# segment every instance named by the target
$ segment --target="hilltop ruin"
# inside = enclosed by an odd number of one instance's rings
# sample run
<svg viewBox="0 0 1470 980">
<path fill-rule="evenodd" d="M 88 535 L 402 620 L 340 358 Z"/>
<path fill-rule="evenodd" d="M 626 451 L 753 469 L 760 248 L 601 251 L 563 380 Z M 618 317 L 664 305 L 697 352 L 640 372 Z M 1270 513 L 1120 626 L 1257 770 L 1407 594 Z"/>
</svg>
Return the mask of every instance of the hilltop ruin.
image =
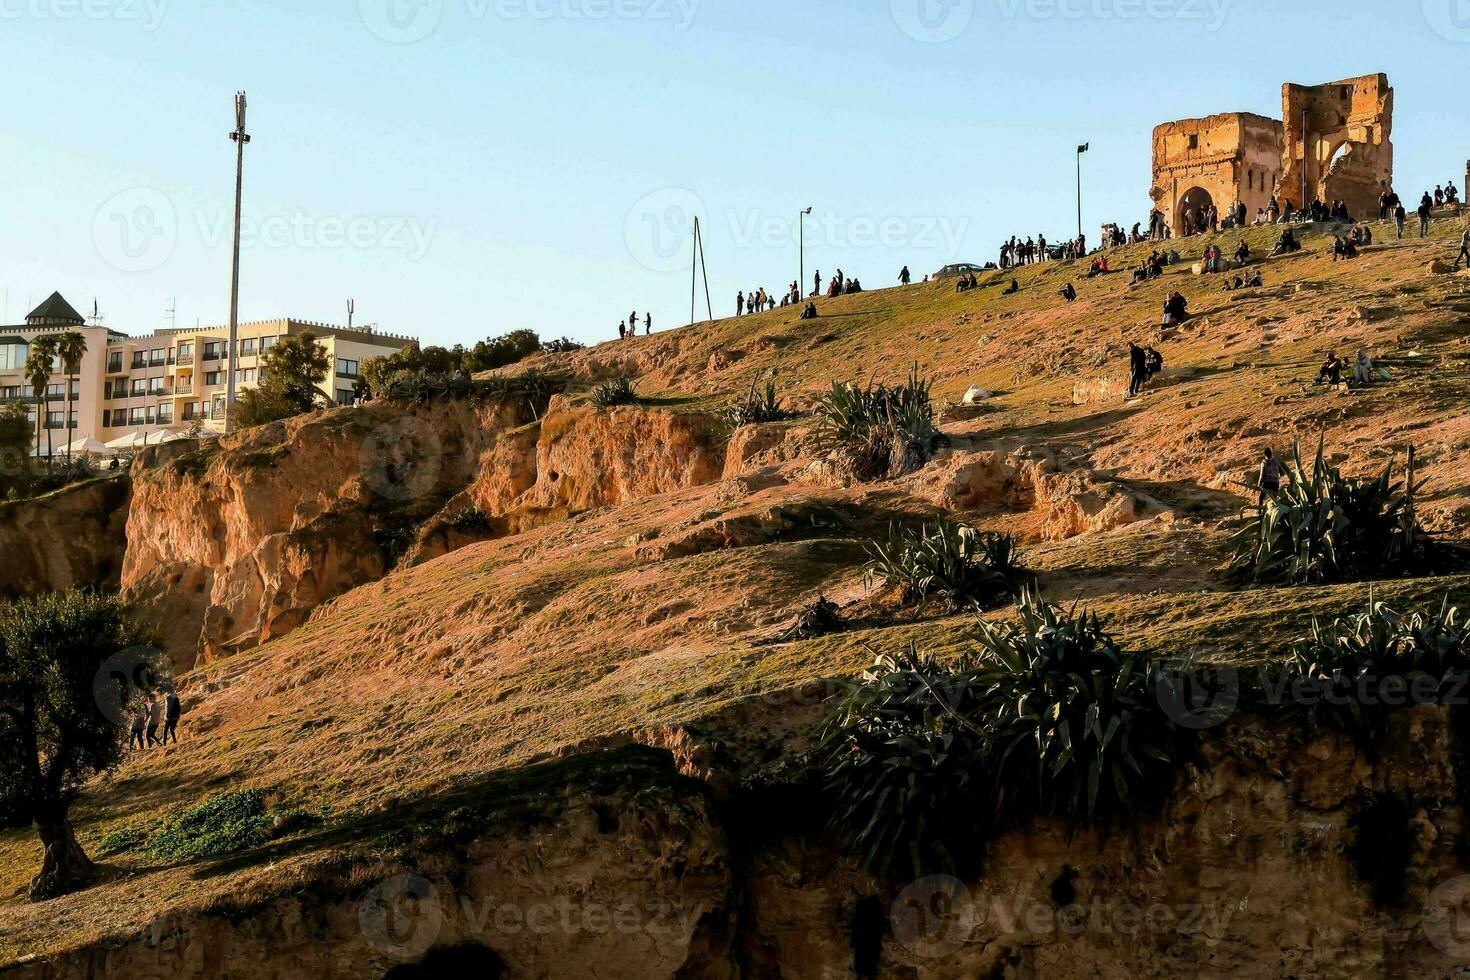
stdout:
<svg viewBox="0 0 1470 980">
<path fill-rule="evenodd" d="M 1244 203 L 1250 213 L 1265 207 L 1273 194 L 1298 205 L 1314 196 L 1326 201 L 1342 200 L 1354 215 L 1375 210 L 1381 193 L 1393 186 L 1393 148 L 1391 142 L 1393 91 L 1383 73 L 1312 86 L 1287 83 L 1283 87 L 1281 120 L 1249 113 L 1227 113 L 1166 123 L 1156 128 L 1153 135 L 1153 185 L 1149 194 L 1177 235 L 1183 232 L 1184 211 L 1214 205 L 1223 211 L 1236 202 Z"/>
</svg>

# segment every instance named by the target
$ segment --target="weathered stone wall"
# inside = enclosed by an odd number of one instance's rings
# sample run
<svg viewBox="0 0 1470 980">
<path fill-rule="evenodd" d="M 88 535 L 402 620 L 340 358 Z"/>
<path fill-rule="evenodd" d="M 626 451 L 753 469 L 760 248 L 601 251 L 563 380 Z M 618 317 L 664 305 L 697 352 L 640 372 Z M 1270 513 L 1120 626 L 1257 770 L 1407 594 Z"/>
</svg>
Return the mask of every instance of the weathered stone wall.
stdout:
<svg viewBox="0 0 1470 980">
<path fill-rule="evenodd" d="M 1282 179 L 1283 194 L 1295 200 L 1301 197 L 1304 176 L 1308 196 L 1314 195 L 1329 203 L 1341 199 L 1356 218 L 1377 214 L 1379 196 L 1393 185 L 1392 111 L 1394 94 L 1384 73 L 1312 86 L 1288 84 L 1283 87 L 1286 163 Z"/>
<path fill-rule="evenodd" d="M 1200 119 L 1177 121 L 1156 127 L 1153 137 L 1153 187 L 1150 195 L 1177 234 L 1184 233 L 1184 211 L 1187 206 L 1197 207 L 1205 194 L 1224 216 L 1236 201 L 1244 203 L 1253 219 L 1256 209 L 1266 207 L 1281 169 L 1282 127 L 1278 121 L 1247 113 L 1227 113 Z"/>
</svg>

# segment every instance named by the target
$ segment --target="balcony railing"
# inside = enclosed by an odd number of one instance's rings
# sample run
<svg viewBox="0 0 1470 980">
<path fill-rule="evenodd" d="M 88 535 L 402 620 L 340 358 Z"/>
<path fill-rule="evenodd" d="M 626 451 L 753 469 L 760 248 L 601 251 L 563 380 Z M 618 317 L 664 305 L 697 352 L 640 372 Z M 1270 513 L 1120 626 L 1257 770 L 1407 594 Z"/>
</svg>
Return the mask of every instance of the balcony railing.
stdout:
<svg viewBox="0 0 1470 980">
<path fill-rule="evenodd" d="M 182 366 L 190 366 L 194 364 L 194 355 L 192 354 L 182 354 L 177 357 L 177 365 Z"/>
<path fill-rule="evenodd" d="M 175 384 L 173 391 L 173 395 L 188 395 L 193 393 L 193 386 L 192 382 L 180 382 Z"/>
</svg>

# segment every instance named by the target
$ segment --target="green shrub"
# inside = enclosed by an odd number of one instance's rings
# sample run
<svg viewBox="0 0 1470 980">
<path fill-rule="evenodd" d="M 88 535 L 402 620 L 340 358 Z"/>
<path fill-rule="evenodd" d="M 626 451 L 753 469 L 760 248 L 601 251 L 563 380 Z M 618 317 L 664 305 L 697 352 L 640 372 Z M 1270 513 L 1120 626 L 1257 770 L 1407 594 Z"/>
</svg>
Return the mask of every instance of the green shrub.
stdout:
<svg viewBox="0 0 1470 980">
<path fill-rule="evenodd" d="M 748 425 L 783 421 L 794 417 L 794 413 L 785 410 L 776 394 L 776 386 L 769 382 L 762 391 L 753 384 L 744 401 L 727 409 L 723 415 L 728 426 L 733 429 Z"/>
<path fill-rule="evenodd" d="M 1018 595 L 1033 578 L 1021 564 L 1013 536 L 1007 534 L 983 533 L 963 524 L 941 521 L 916 528 L 890 527 L 888 539 L 869 543 L 865 574 L 870 586 L 877 582 L 902 587 L 902 602 L 921 605 L 935 598 L 945 603 L 950 610 L 986 605 Z"/>
<path fill-rule="evenodd" d="M 455 530 L 469 534 L 480 534 L 489 533 L 493 526 L 490 517 L 478 507 L 472 505 L 457 512 L 448 522 Z"/>
<path fill-rule="evenodd" d="M 1452 696 L 1460 700 L 1470 693 L 1470 633 L 1447 597 L 1435 612 L 1417 611 L 1403 616 L 1371 596 L 1365 609 L 1326 624 L 1314 618 L 1309 636 L 1294 645 L 1280 672 L 1259 695 L 1288 714 L 1300 717 L 1311 734 L 1328 725 L 1354 734 L 1370 745 L 1382 741 L 1391 712 L 1407 704 L 1439 703 Z"/>
<path fill-rule="evenodd" d="M 103 837 L 101 844 L 104 853 L 131 853 L 164 861 L 185 861 L 228 854 L 259 846 L 272 839 L 316 822 L 320 819 L 316 814 L 297 808 L 267 808 L 264 792 L 252 789 L 216 795 L 200 804 L 173 812 L 161 820 L 112 832 Z"/>
<path fill-rule="evenodd" d="M 594 388 L 589 397 L 593 405 L 603 408 L 636 403 L 638 399 L 633 383 L 629 378 L 624 377 L 602 383 Z"/>
<path fill-rule="evenodd" d="M 951 668 L 911 650 L 901 657 L 881 657 L 848 692 L 828 724 L 818 755 L 834 799 L 833 828 L 854 854 L 876 873 L 906 877 L 974 871 L 988 837 L 1038 816 L 1060 817 L 1071 827 L 1133 827 L 1139 808 L 1159 803 L 1172 792 L 1180 767 L 1198 757 L 1194 733 L 1178 727 L 1162 706 L 1158 690 L 1161 673 L 1147 657 L 1124 650 L 1090 613 L 1065 612 L 1028 592 L 1020 599 L 1018 625 L 979 623 L 977 642 Z"/>
<path fill-rule="evenodd" d="M 1423 571 L 1448 558 L 1418 523 L 1414 502 L 1421 485 L 1415 482 L 1412 449 L 1405 483 L 1394 482 L 1391 462 L 1377 478 L 1348 478 L 1325 462 L 1321 442 L 1309 475 L 1303 463 L 1298 443 L 1285 467 L 1285 481 L 1280 489 L 1268 493 L 1261 509 L 1233 538 L 1229 570 L 1237 577 L 1255 582 L 1332 583 L 1386 577 Z"/>
<path fill-rule="evenodd" d="M 930 383 L 919 375 L 915 364 L 906 383 L 892 387 L 882 384 L 861 387 L 851 382 L 834 382 L 830 390 L 817 399 L 818 433 L 828 448 L 846 454 L 859 476 L 868 477 L 883 475 L 898 476 L 916 470 L 931 458 L 939 439 L 939 432 L 935 425 Z"/>
</svg>

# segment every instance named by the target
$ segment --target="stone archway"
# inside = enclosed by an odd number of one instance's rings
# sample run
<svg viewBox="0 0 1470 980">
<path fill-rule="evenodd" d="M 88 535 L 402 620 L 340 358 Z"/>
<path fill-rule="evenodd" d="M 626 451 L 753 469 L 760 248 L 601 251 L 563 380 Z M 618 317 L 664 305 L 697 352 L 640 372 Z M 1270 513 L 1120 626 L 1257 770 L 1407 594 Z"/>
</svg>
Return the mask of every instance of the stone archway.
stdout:
<svg viewBox="0 0 1470 980">
<path fill-rule="evenodd" d="M 1186 215 L 1192 214 L 1196 221 L 1202 213 L 1214 204 L 1212 194 L 1200 187 L 1194 186 L 1179 197 L 1173 218 L 1176 236 L 1193 235 L 1195 228 L 1187 224 Z"/>
</svg>

